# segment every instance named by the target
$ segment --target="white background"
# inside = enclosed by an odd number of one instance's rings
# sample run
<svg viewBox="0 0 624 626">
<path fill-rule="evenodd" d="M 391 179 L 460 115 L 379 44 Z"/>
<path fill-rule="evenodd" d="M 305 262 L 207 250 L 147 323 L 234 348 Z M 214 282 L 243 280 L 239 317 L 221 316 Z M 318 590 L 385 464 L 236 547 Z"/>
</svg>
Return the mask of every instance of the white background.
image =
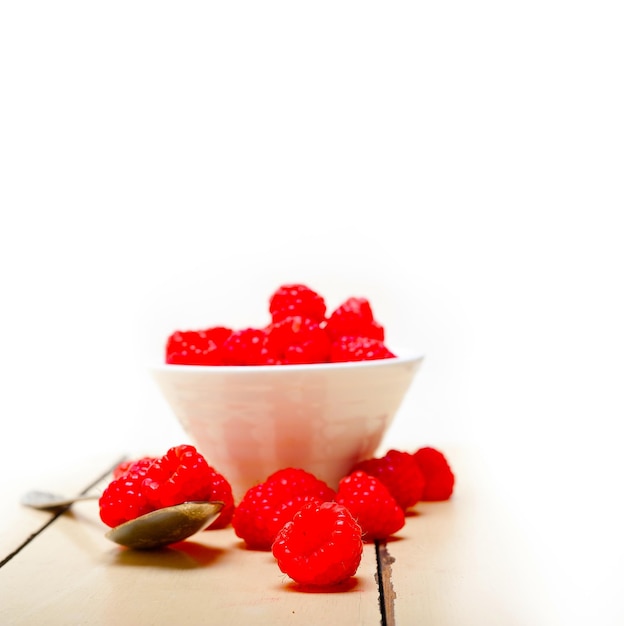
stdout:
<svg viewBox="0 0 624 626">
<path fill-rule="evenodd" d="M 265 323 L 268 295 L 282 282 L 304 282 L 324 294 L 331 309 L 351 294 L 369 297 L 391 343 L 425 352 L 425 362 L 385 442 L 389 446 L 479 447 L 492 479 L 504 487 L 507 503 L 548 567 L 564 573 L 552 593 L 575 595 L 567 623 L 602 609 L 603 624 L 622 609 L 611 605 L 622 576 L 622 545 L 617 529 L 622 487 L 621 441 L 623 353 L 622 234 L 624 144 L 623 21 L 618 2 L 546 2 L 328 3 L 4 2 L 0 8 L 0 304 L 2 471 L 52 475 L 96 451 L 155 452 L 180 442 L 181 433 L 145 372 L 148 361 L 160 358 L 165 336 L 174 329 L 224 323 L 239 326 Z"/>
</svg>

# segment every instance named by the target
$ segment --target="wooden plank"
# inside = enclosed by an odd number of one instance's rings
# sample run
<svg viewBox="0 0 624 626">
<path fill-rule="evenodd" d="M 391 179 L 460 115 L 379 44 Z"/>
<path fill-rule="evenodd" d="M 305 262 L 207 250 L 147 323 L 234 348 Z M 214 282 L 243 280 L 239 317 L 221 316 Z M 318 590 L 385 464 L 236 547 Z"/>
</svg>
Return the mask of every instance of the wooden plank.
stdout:
<svg viewBox="0 0 624 626">
<path fill-rule="evenodd" d="M 541 570 L 522 528 L 505 506 L 499 490 L 473 453 L 464 449 L 449 456 L 458 477 L 457 490 L 449 502 L 418 504 L 404 527 L 393 539 L 377 548 L 367 544 L 360 569 L 352 584 L 338 593 L 301 593 L 280 571 L 269 553 L 246 550 L 231 528 L 201 533 L 189 541 L 159 553 L 136 553 L 120 548 L 103 537 L 107 528 L 100 522 L 96 502 L 81 503 L 52 523 L 0 569 L 0 624 L 59 624 L 225 624 L 301 624 L 320 623 L 404 625 L 414 624 L 555 626 L 564 623 L 555 612 L 548 590 L 553 581 Z M 18 522 L 32 524 L 46 514 L 21 509 Z M 10 526 L 14 538 L 22 537 L 28 528 Z M 377 581 L 382 586 L 385 615 L 381 613 Z M 9 525 L 5 516 L 0 527 L 6 531 Z"/>
<path fill-rule="evenodd" d="M 430 624 L 456 626 L 527 626 L 553 626 L 560 623 L 532 552 L 523 540 L 523 533 L 503 505 L 496 490 L 490 489 L 491 481 L 480 469 L 479 460 L 465 453 L 453 457 L 453 465 L 459 479 L 453 498 L 447 502 L 419 503 L 396 538 L 387 543 L 386 566 L 392 568 L 390 593 L 396 597 L 392 608 L 394 621 L 388 620 L 387 625 Z"/>
<path fill-rule="evenodd" d="M 86 502 L 59 518 L 0 569 L 0 623 L 18 626 L 38 623 L 66 625 L 183 624 L 306 624 L 333 622 L 348 625 L 379 625 L 381 620 L 376 579 L 375 546 L 367 544 L 360 569 L 352 584 L 335 593 L 303 593 L 282 574 L 270 552 L 248 551 L 231 528 L 202 532 L 188 541 L 160 552 L 134 552 L 118 547 L 104 537 L 105 527 L 99 519 L 96 502 Z"/>
<path fill-rule="evenodd" d="M 4 481 L 0 494 L 2 517 L 0 524 L 0 564 L 9 558 L 20 546 L 46 527 L 54 518 L 53 514 L 28 508 L 20 504 L 20 498 L 27 490 L 36 489 L 70 496 L 98 489 L 101 479 L 106 476 L 112 467 L 121 460 L 122 455 L 94 454 L 90 459 L 74 465 L 64 473 L 59 473 L 30 475 L 23 471 L 17 472 Z M 83 507 L 84 503 L 76 506 Z"/>
</svg>

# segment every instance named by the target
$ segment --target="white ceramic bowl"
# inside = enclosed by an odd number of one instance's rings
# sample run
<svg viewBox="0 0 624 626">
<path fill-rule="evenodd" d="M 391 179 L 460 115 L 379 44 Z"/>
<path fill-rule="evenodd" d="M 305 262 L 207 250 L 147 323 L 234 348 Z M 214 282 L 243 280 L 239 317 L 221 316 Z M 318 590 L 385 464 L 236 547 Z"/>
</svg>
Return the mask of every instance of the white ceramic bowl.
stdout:
<svg viewBox="0 0 624 626">
<path fill-rule="evenodd" d="M 164 398 L 193 443 L 213 467 L 230 481 L 236 498 L 240 498 L 249 487 L 264 480 L 272 472 L 290 466 L 306 469 L 334 487 L 356 462 L 374 455 L 403 400 L 422 361 L 423 356 L 411 355 L 388 359 L 348 363 L 269 366 L 227 366 L 159 365 L 151 368 L 151 373 Z"/>
</svg>

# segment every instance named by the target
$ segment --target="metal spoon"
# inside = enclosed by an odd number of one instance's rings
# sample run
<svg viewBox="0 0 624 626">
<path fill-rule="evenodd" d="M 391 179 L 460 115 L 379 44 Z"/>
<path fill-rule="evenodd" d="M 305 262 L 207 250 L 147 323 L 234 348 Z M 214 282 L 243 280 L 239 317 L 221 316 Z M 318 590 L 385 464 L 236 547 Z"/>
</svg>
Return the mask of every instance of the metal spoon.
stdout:
<svg viewBox="0 0 624 626">
<path fill-rule="evenodd" d="M 225 503 L 218 501 L 211 502 L 199 501 L 191 501 L 153 511 L 122 524 L 108 531 L 105 536 L 114 542 L 127 547 L 137 549 L 153 549 L 181 541 L 206 528 L 222 509 Z M 101 496 L 94 494 L 87 494 L 69 498 L 39 491 L 32 491 L 25 494 L 21 500 L 24 505 L 41 510 L 56 511 L 69 507 L 72 503 L 82 500 L 97 499 Z"/>
<path fill-rule="evenodd" d="M 28 492 L 22 496 L 21 503 L 26 506 L 40 510 L 55 511 L 68 507 L 78 501 L 98 499 L 101 495 L 97 494 L 85 494 L 72 497 L 67 497 L 47 492 L 34 490 Z"/>
<path fill-rule="evenodd" d="M 136 549 L 152 549 L 161 547 L 181 541 L 205 529 L 219 513 L 224 505 L 224 502 L 217 502 L 191 501 L 153 511 L 117 526 L 106 533 L 107 538 L 123 546 Z"/>
</svg>

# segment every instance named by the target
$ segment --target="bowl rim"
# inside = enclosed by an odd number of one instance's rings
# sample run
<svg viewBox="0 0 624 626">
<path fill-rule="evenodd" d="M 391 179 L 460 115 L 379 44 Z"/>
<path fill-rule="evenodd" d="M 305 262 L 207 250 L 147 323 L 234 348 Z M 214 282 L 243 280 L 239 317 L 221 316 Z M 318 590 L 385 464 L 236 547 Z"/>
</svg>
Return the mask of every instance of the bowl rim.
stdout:
<svg viewBox="0 0 624 626">
<path fill-rule="evenodd" d="M 356 368 L 369 368 L 418 363 L 424 359 L 424 353 L 411 351 L 395 350 L 397 356 L 389 358 L 359 361 L 301 364 L 265 365 L 196 365 L 157 363 L 149 365 L 149 369 L 154 372 L 189 372 L 240 373 L 281 372 L 315 370 L 340 370 Z"/>
</svg>

